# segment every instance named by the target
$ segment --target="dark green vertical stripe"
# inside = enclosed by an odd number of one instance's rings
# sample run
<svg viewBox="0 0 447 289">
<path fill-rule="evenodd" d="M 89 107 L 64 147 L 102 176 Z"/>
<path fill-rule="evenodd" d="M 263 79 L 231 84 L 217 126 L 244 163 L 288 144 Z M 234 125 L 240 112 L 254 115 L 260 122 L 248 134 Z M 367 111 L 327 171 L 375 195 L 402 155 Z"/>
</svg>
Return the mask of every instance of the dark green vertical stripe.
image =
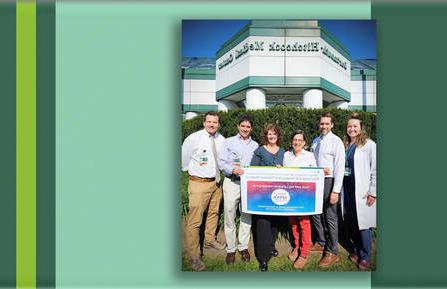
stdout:
<svg viewBox="0 0 447 289">
<path fill-rule="evenodd" d="M 38 3 L 37 8 L 37 42 L 36 46 L 37 76 L 37 173 L 37 204 L 37 234 L 36 239 L 37 245 L 36 268 L 37 288 L 55 288 L 55 4 L 53 0 L 45 3 Z"/>
<path fill-rule="evenodd" d="M 372 15 L 377 25 L 377 49 L 378 53 L 377 98 L 378 179 L 377 196 L 378 237 L 377 250 L 377 271 L 372 274 L 372 286 L 387 288 L 447 288 L 446 264 L 447 251 L 444 247 L 447 242 L 446 217 L 445 211 L 447 201 L 445 167 L 447 157 L 444 139 L 446 123 L 445 117 L 447 105 L 446 89 L 447 45 L 446 31 L 447 23 L 447 3 L 438 3 L 431 1 L 410 4 L 381 1 L 372 5 Z"/>
<path fill-rule="evenodd" d="M 16 64 L 16 9 L 14 3 L 0 3 L 0 87 L 1 91 L 0 98 L 0 287 L 14 288 L 16 284 L 16 173 Z"/>
</svg>

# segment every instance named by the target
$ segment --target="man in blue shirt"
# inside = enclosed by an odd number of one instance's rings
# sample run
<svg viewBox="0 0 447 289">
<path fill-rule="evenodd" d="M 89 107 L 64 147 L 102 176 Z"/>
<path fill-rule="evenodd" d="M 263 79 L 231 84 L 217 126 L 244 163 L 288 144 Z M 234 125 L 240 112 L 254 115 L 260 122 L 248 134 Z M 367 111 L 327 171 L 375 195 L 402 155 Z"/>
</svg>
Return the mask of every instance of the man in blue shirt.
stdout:
<svg viewBox="0 0 447 289">
<path fill-rule="evenodd" d="M 249 116 L 245 115 L 241 117 L 237 126 L 239 133 L 236 135 L 225 140 L 223 147 L 219 156 L 219 167 L 225 174 L 225 179 L 223 183 L 224 205 L 224 229 L 227 245 L 226 252 L 227 250 L 226 264 L 234 264 L 236 251 L 237 249 L 240 253 L 242 261 L 246 262 L 250 262 L 250 255 L 248 251 L 248 245 L 250 237 L 251 221 L 251 215 L 242 212 L 240 206 L 241 193 L 240 184 L 240 177 L 244 172 L 242 167 L 249 166 L 253 153 L 258 147 L 258 143 L 252 140 L 250 136 L 252 131 L 253 121 Z M 236 238 L 236 226 L 235 222 L 236 214 L 238 207 L 240 211 L 240 223 L 238 236 Z"/>
</svg>

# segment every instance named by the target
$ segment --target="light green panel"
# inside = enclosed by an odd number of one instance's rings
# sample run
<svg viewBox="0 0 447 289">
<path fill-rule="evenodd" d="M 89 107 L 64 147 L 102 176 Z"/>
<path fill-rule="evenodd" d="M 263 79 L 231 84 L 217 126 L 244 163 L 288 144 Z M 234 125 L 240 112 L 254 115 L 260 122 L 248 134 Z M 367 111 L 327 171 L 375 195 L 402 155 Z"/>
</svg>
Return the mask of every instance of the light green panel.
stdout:
<svg viewBox="0 0 447 289">
<path fill-rule="evenodd" d="M 214 111 L 218 111 L 218 105 L 210 105 L 196 104 L 190 105 L 192 104 L 184 104 L 183 106 L 182 104 L 183 112 L 191 111 L 196 112 L 203 112 Z"/>
<path fill-rule="evenodd" d="M 231 279 L 232 287 L 257 288 L 370 287 L 370 273 L 280 274 L 182 273 L 180 255 L 181 238 L 180 229 L 180 131 L 181 113 L 180 94 L 181 88 L 180 55 L 181 19 L 278 18 L 290 19 L 299 18 L 359 18 L 366 19 L 370 17 L 370 2 L 337 4 L 332 3 L 266 2 L 244 2 L 214 3 L 173 1 L 167 2 L 96 3 L 64 2 L 56 4 L 56 109 L 56 284 L 58 288 L 77 287 L 106 287 L 227 288 Z"/>
<path fill-rule="evenodd" d="M 359 110 L 364 111 L 362 110 L 369 112 L 376 112 L 376 106 L 374 105 L 364 105 L 366 106 L 360 105 L 349 105 L 349 110 Z"/>
<path fill-rule="evenodd" d="M 56 283 L 58 287 L 92 287 L 112 285 L 133 286 L 160 284 L 169 278 L 177 265 L 174 261 L 172 249 L 178 247 L 178 240 L 172 238 L 177 227 L 176 197 L 177 185 L 172 180 L 176 178 L 178 140 L 174 136 L 178 134 L 178 124 L 180 120 L 180 104 L 176 103 L 179 91 L 173 83 L 181 77 L 174 40 L 180 37 L 180 25 L 159 25 L 164 22 L 163 16 L 154 16 L 149 5 L 135 4 L 126 5 L 114 3 L 99 5 L 72 3 L 57 3 L 56 14 L 56 78 L 56 203 Z"/>
<path fill-rule="evenodd" d="M 208 69 L 188 68 L 184 68 L 183 71 L 182 79 L 188 79 L 207 80 L 214 80 L 216 79 L 215 74 L 215 70 L 213 69 Z"/>
</svg>

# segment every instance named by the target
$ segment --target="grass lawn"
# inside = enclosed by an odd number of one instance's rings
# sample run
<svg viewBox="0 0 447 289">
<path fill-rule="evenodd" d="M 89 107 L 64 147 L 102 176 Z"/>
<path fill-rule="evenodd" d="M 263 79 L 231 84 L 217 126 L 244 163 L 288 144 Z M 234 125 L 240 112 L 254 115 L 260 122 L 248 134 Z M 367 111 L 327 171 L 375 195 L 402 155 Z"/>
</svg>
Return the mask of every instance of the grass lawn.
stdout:
<svg viewBox="0 0 447 289">
<path fill-rule="evenodd" d="M 329 268 L 321 268 L 317 266 L 322 254 L 321 252 L 310 252 L 307 263 L 304 270 L 298 270 L 293 267 L 293 263 L 287 257 L 291 249 L 290 243 L 286 238 L 282 237 L 277 239 L 276 248 L 279 252 L 279 257 L 272 257 L 269 262 L 269 271 L 276 272 L 297 272 L 301 271 L 320 272 L 336 272 L 359 271 L 356 265 L 348 259 L 348 253 L 343 247 L 339 245 L 339 251 L 340 261 L 335 265 Z M 202 258 L 206 267 L 204 271 L 215 272 L 246 272 L 250 271 L 259 272 L 259 265 L 254 254 L 253 243 L 251 239 L 248 247 L 251 257 L 251 261 L 247 263 L 242 262 L 238 253 L 236 255 L 236 262 L 230 266 L 225 263 L 226 250 L 204 249 Z M 193 271 L 190 266 L 184 250 L 183 249 L 182 264 L 182 271 Z M 373 241 L 371 271 L 375 271 L 375 241 Z M 223 243 L 225 240 L 221 229 L 216 239 Z"/>
<path fill-rule="evenodd" d="M 292 262 L 285 256 L 279 256 L 271 259 L 269 263 L 269 271 L 278 272 L 320 271 L 336 272 L 345 271 L 358 271 L 357 266 L 347 259 L 347 254 L 343 254 L 341 260 L 335 265 L 329 268 L 323 269 L 318 267 L 318 263 L 320 254 L 314 253 L 310 253 L 309 260 L 304 269 L 305 270 L 298 270 L 294 268 Z M 248 271 L 259 272 L 259 266 L 257 261 L 252 261 L 248 263 L 244 263 L 239 259 L 232 265 L 227 265 L 225 262 L 224 257 L 208 256 L 204 256 L 203 260 L 205 263 L 206 267 L 204 271 L 223 272 L 246 272 Z M 193 271 L 190 267 L 185 257 L 183 260 L 183 271 Z"/>
<path fill-rule="evenodd" d="M 236 262 L 232 265 L 226 265 L 225 260 L 226 253 L 225 250 L 218 251 L 205 249 L 202 257 L 206 267 L 204 271 L 223 272 L 236 272 L 259 271 L 259 265 L 254 254 L 253 243 L 251 238 L 249 246 L 249 251 L 251 255 L 251 262 L 247 263 L 243 263 L 240 259 L 239 253 L 236 256 Z M 340 261 L 332 267 L 323 269 L 318 267 L 318 263 L 321 257 L 321 252 L 310 252 L 309 259 L 303 271 L 323 271 L 332 272 L 336 271 L 340 272 L 345 271 L 359 271 L 356 265 L 351 262 L 348 258 L 348 253 L 343 247 L 339 245 L 339 251 Z M 279 256 L 271 258 L 268 265 L 269 271 L 280 272 L 298 272 L 302 270 L 293 269 L 293 264 L 287 257 L 291 249 L 290 242 L 286 237 L 282 236 L 277 239 L 276 248 L 279 252 Z M 187 213 L 187 187 L 188 181 L 186 173 L 182 173 L 182 226 L 184 230 L 185 221 L 185 217 Z M 376 257 L 376 248 L 375 244 L 376 232 L 374 229 L 373 234 L 372 254 L 371 271 L 375 271 Z M 221 243 L 225 243 L 225 238 L 223 232 L 223 213 L 219 221 L 220 229 L 216 237 Z M 182 271 L 193 271 L 185 255 L 185 251 L 183 247 L 182 264 Z M 285 231 L 287 231 L 288 225 L 287 228 L 282 228 L 281 232 L 286 235 Z"/>
</svg>

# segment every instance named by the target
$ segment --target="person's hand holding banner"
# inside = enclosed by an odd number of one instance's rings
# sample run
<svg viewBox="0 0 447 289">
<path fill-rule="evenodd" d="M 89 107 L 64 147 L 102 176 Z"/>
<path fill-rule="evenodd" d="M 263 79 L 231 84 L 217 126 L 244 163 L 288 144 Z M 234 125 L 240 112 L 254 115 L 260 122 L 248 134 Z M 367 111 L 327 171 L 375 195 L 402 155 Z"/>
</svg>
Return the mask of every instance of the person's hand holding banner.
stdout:
<svg viewBox="0 0 447 289">
<path fill-rule="evenodd" d="M 244 170 L 240 167 L 235 167 L 232 172 L 234 173 L 232 174 L 238 175 L 242 175 L 244 174 Z"/>
<path fill-rule="evenodd" d="M 332 192 L 330 196 L 330 204 L 336 204 L 338 201 L 339 197 L 339 193 L 333 192 Z"/>
</svg>

